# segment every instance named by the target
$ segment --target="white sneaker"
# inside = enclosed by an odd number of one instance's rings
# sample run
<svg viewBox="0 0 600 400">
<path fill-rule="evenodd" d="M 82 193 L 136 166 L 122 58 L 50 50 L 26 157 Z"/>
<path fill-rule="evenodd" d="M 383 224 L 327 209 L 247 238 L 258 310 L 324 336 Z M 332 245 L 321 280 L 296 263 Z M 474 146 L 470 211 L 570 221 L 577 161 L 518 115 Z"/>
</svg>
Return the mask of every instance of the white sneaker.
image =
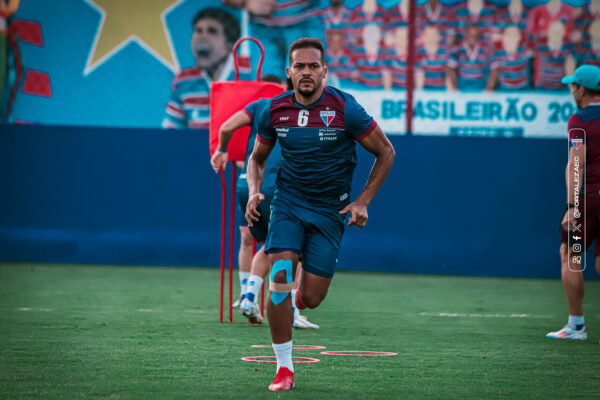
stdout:
<svg viewBox="0 0 600 400">
<path fill-rule="evenodd" d="M 307 320 L 306 316 L 300 315 L 294 320 L 293 326 L 294 328 L 303 329 L 319 329 L 319 325 L 312 323 Z"/>
<path fill-rule="evenodd" d="M 587 334 L 584 326 L 581 330 L 575 330 L 571 328 L 566 324 L 561 330 L 554 332 L 550 332 L 545 336 L 549 338 L 563 339 L 586 340 L 587 338 Z"/>
<path fill-rule="evenodd" d="M 241 305 L 241 304 L 245 298 L 245 295 L 240 295 L 240 297 L 232 304 L 232 308 L 237 309 L 239 309 Z"/>
<path fill-rule="evenodd" d="M 250 323 L 255 324 L 263 324 L 264 320 L 260 313 L 259 305 L 255 302 L 251 302 L 245 297 L 240 306 L 243 315 L 248 319 Z"/>
</svg>

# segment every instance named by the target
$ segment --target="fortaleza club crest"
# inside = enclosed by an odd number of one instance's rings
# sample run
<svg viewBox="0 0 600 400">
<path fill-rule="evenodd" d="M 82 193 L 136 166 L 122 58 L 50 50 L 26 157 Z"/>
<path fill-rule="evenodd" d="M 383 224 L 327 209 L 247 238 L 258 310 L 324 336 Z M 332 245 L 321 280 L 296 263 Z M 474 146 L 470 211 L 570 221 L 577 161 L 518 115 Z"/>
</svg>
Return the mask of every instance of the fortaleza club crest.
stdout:
<svg viewBox="0 0 600 400">
<path fill-rule="evenodd" d="M 581 145 L 582 145 L 583 141 L 583 139 L 571 139 L 571 143 L 575 150 L 578 150 Z"/>
<path fill-rule="evenodd" d="M 335 117 L 336 115 L 336 111 L 320 111 L 320 116 L 323 121 L 328 128 L 329 126 Z"/>
</svg>

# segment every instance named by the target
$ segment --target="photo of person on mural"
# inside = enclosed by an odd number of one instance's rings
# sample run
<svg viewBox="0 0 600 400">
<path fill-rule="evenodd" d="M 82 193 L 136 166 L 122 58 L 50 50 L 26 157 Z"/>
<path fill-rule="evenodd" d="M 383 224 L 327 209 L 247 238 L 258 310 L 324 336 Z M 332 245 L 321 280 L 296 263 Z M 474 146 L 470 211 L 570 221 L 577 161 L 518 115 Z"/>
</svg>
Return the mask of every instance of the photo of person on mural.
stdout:
<svg viewBox="0 0 600 400">
<path fill-rule="evenodd" d="M 210 85 L 212 81 L 232 80 L 234 72 L 232 52 L 233 46 L 240 37 L 240 27 L 239 22 L 231 13 L 221 8 L 205 8 L 196 13 L 192 21 L 193 31 L 190 44 L 196 66 L 181 71 L 174 77 L 171 96 L 167 104 L 163 127 L 168 128 L 190 128 L 207 129 L 209 125 L 209 118 L 210 114 L 209 105 Z"/>
</svg>

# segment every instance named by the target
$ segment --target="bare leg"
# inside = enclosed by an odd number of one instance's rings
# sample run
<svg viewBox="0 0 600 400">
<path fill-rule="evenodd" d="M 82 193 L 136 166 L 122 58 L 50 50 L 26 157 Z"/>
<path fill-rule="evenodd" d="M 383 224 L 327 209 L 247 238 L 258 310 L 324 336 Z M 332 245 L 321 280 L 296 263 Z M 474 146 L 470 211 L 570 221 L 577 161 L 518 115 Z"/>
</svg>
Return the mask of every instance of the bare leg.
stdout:
<svg viewBox="0 0 600 400">
<path fill-rule="evenodd" d="M 278 344 L 289 342 L 292 338 L 293 312 L 291 302 L 291 297 L 289 294 L 280 304 L 274 305 L 271 299 L 271 293 L 270 291 L 267 303 L 267 314 L 273 343 Z M 292 260 L 293 274 L 295 274 L 299 257 L 295 253 L 288 251 L 268 255 L 269 262 L 272 267 L 275 262 L 282 260 Z M 284 271 L 278 271 L 274 277 L 274 282 L 287 284 L 287 278 Z"/>
<path fill-rule="evenodd" d="M 268 256 L 264 252 L 264 244 L 257 252 L 252 260 L 251 274 L 258 276 L 264 279 L 266 275 L 269 271 L 269 263 Z"/>
<path fill-rule="evenodd" d="M 315 308 L 325 299 L 332 279 L 319 276 L 306 271 L 302 269 L 297 296 L 299 296 L 302 303 L 309 308 Z"/>
<path fill-rule="evenodd" d="M 574 253 L 564 243 L 560 246 L 561 266 L 561 275 L 569 310 L 569 315 L 582 316 L 583 312 L 582 304 L 584 295 L 584 283 L 581 269 L 581 265 L 573 262 L 569 263 L 569 259 L 576 255 L 582 255 L 579 253 Z M 598 260 L 596 263 L 598 269 Z"/>
<path fill-rule="evenodd" d="M 252 248 L 253 240 L 248 227 L 246 226 L 240 226 L 241 242 L 238 257 L 239 272 L 251 272 L 252 256 Z"/>
</svg>

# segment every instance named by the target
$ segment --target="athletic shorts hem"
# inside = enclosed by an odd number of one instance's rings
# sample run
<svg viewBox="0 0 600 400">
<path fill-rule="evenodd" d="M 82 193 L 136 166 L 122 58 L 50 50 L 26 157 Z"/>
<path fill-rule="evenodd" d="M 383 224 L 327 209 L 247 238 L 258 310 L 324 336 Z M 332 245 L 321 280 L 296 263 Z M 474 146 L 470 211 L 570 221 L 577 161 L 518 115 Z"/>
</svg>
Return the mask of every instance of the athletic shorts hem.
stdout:
<svg viewBox="0 0 600 400">
<path fill-rule="evenodd" d="M 264 251 L 267 254 L 273 254 L 282 252 L 287 251 L 293 252 L 294 253 L 300 257 L 301 253 L 301 250 L 296 249 L 292 248 L 280 247 L 272 247 L 274 248 L 269 248 Z"/>
<path fill-rule="evenodd" d="M 318 276 L 325 278 L 331 278 L 335 275 L 332 273 L 320 270 L 312 267 L 303 263 L 301 268 L 305 271 Z"/>
</svg>

